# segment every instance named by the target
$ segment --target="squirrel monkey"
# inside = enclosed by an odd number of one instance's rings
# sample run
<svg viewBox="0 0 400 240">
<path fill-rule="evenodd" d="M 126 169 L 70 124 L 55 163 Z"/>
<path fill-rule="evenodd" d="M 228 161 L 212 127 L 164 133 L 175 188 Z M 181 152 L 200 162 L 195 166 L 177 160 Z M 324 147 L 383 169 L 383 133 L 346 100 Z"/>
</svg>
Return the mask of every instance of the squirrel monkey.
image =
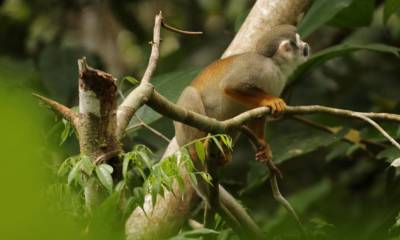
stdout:
<svg viewBox="0 0 400 240">
<path fill-rule="evenodd" d="M 275 27 L 257 42 L 255 51 L 232 56 L 218 60 L 208 66 L 192 81 L 191 85 L 184 89 L 178 100 L 177 104 L 186 109 L 220 120 L 226 120 L 248 110 L 262 106 L 270 108 L 273 114 L 278 114 L 284 110 L 286 106 L 285 102 L 279 97 L 290 74 L 302 63 L 308 58 L 310 51 L 309 45 L 301 40 L 295 27 L 291 25 L 280 25 Z M 206 133 L 178 122 L 174 122 L 177 142 L 181 146 L 199 138 L 205 137 Z M 250 121 L 247 125 L 264 145 L 262 149 L 257 150 L 256 159 L 261 160 L 270 155 L 269 148 L 264 137 L 265 117 Z"/>
<path fill-rule="evenodd" d="M 279 97 L 284 88 L 289 75 L 302 63 L 308 58 L 310 51 L 309 45 L 301 40 L 295 27 L 291 25 L 280 25 L 275 27 L 258 41 L 254 52 L 249 52 L 232 56 L 218 60 L 208 66 L 192 81 L 191 85 L 184 89 L 178 100 L 177 104 L 186 109 L 219 120 L 225 120 L 251 109 L 264 106 L 270 108 L 273 114 L 278 115 L 287 107 L 284 101 Z M 256 159 L 260 161 L 272 161 L 272 155 L 269 147 L 265 139 L 264 132 L 266 117 L 248 121 L 247 126 L 254 134 L 262 145 L 256 152 Z M 207 133 L 178 122 L 174 122 L 176 139 L 179 145 L 182 146 L 197 139 L 205 137 Z M 210 205 L 217 203 L 215 197 L 218 192 L 218 187 L 204 191 L 204 185 L 195 190 L 207 200 Z M 199 163 L 195 149 L 192 145 L 188 150 L 194 163 L 200 170 L 204 170 L 203 166 Z M 221 158 L 207 168 L 208 171 L 217 171 L 213 167 L 220 165 Z M 275 169 L 279 174 L 279 169 Z"/>
</svg>

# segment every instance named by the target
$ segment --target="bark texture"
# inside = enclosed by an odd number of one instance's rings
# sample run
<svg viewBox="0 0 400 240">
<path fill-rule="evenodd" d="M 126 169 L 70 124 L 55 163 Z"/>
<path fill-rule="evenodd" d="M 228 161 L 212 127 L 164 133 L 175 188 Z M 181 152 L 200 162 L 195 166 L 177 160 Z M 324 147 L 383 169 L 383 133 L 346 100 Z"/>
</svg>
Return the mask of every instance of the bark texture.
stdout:
<svg viewBox="0 0 400 240">
<path fill-rule="evenodd" d="M 110 152 L 120 151 L 121 147 L 117 138 L 116 132 L 117 120 L 116 116 L 117 102 L 117 88 L 115 82 L 116 81 L 110 74 L 90 68 L 84 59 L 78 61 L 79 69 L 79 117 L 77 129 L 78 133 L 81 153 L 90 157 L 92 161 Z"/>
</svg>

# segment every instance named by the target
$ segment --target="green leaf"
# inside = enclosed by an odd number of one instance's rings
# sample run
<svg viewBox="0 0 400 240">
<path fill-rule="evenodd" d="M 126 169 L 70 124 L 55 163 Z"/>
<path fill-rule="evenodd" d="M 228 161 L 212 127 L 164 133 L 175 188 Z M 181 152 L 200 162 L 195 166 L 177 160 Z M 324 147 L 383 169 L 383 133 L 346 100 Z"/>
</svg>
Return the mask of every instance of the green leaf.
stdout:
<svg viewBox="0 0 400 240">
<path fill-rule="evenodd" d="M 108 164 L 101 164 L 104 168 L 104 169 L 110 173 L 111 175 L 113 172 L 113 167 Z"/>
<path fill-rule="evenodd" d="M 183 194 L 185 190 L 185 188 L 184 181 L 182 177 L 183 176 L 177 175 L 175 178 L 178 184 L 179 189 Z"/>
<path fill-rule="evenodd" d="M 139 175 L 143 178 L 141 179 L 146 180 L 146 176 L 142 168 L 138 167 L 136 167 L 134 168 L 137 173 L 139 173 Z"/>
<path fill-rule="evenodd" d="M 123 181 L 121 181 L 117 183 L 115 187 L 115 191 L 119 192 L 123 191 L 126 186 L 126 183 Z"/>
<path fill-rule="evenodd" d="M 90 176 L 92 173 L 95 167 L 95 165 L 93 164 L 88 156 L 82 155 L 81 158 L 81 170 L 86 173 L 86 174 Z"/>
<path fill-rule="evenodd" d="M 384 6 L 384 13 L 383 15 L 385 25 L 389 19 L 392 15 L 400 10 L 400 0 L 386 0 Z"/>
<path fill-rule="evenodd" d="M 362 50 L 366 50 L 379 52 L 384 53 L 390 53 L 395 55 L 399 57 L 400 48 L 399 48 L 377 43 L 375 44 L 356 45 L 350 44 L 343 44 L 331 47 L 319 52 L 315 54 L 306 62 L 298 67 L 290 77 L 289 82 L 299 78 L 301 76 L 306 72 L 315 67 L 327 61 L 336 57 L 342 56 L 357 51 Z"/>
<path fill-rule="evenodd" d="M 222 154 L 225 154 L 224 150 L 221 144 L 220 145 L 220 141 L 214 136 L 209 137 L 211 138 L 214 143 L 218 148 Z"/>
<path fill-rule="evenodd" d="M 151 163 L 149 155 L 144 151 L 142 150 L 143 151 L 138 151 L 138 153 L 141 158 L 145 164 L 147 168 L 151 168 Z"/>
<path fill-rule="evenodd" d="M 80 161 L 76 163 L 71 170 L 68 176 L 68 180 L 67 181 L 68 185 L 69 185 L 74 181 L 80 176 L 80 167 L 81 163 Z"/>
<path fill-rule="evenodd" d="M 151 188 L 151 195 L 152 205 L 155 206 L 157 198 L 157 196 L 160 192 L 161 187 L 161 183 L 160 183 L 159 179 L 157 180 L 156 181 L 152 183 Z"/>
<path fill-rule="evenodd" d="M 399 158 L 400 158 L 400 150 L 393 146 L 391 146 L 382 151 L 377 155 L 377 158 L 382 159 L 386 159 L 384 160 L 390 163 L 391 163 L 395 160 Z"/>
<path fill-rule="evenodd" d="M 66 175 L 71 168 L 79 161 L 80 156 L 78 154 L 77 156 L 73 156 L 66 159 L 63 162 L 60 166 L 57 173 L 58 176 L 62 176 Z"/>
<path fill-rule="evenodd" d="M 193 173 L 189 173 L 189 176 L 191 181 L 194 186 L 197 186 L 198 184 L 198 182 L 195 174 Z"/>
<path fill-rule="evenodd" d="M 73 129 L 72 124 L 68 121 L 64 119 L 62 119 L 62 122 L 64 126 L 64 129 L 60 137 L 61 138 L 60 140 L 60 144 L 59 144 L 60 146 L 66 141 L 68 137 L 72 135 L 73 131 Z"/>
<path fill-rule="evenodd" d="M 215 235 L 219 234 L 219 232 L 212 229 L 205 228 L 202 228 L 198 229 L 182 232 L 177 235 L 173 237 L 168 239 L 169 240 L 193 240 L 204 239 L 200 236 L 211 235 Z M 207 237 L 206 239 L 208 239 Z M 199 237 L 201 238 L 198 238 Z"/>
<path fill-rule="evenodd" d="M 349 7 L 347 7 L 340 11 L 328 24 L 338 27 L 350 27 L 355 28 L 369 25 L 371 23 L 375 7 L 375 0 L 353 0 Z"/>
<path fill-rule="evenodd" d="M 133 192 L 134 195 L 136 199 L 136 203 L 141 207 L 143 207 L 145 198 L 145 193 L 143 189 L 144 188 L 138 187 L 136 187 Z"/>
<path fill-rule="evenodd" d="M 204 164 L 206 156 L 206 153 L 205 148 L 203 143 L 200 140 L 195 142 L 195 148 L 197 155 L 202 163 Z"/>
<path fill-rule="evenodd" d="M 223 134 L 224 135 L 220 135 L 220 138 L 223 143 L 229 150 L 233 150 L 233 147 L 232 142 L 233 142 L 231 137 L 227 135 Z"/>
<path fill-rule="evenodd" d="M 199 172 L 199 174 L 203 179 L 205 181 L 209 184 L 212 185 L 212 181 L 211 183 L 212 178 L 211 175 L 205 172 Z"/>
<path fill-rule="evenodd" d="M 127 81 L 133 85 L 135 86 L 139 84 L 141 82 L 135 78 L 131 76 L 126 76 L 122 78 L 121 83 L 121 84 L 125 81 Z"/>
<path fill-rule="evenodd" d="M 106 164 L 101 164 L 95 168 L 95 171 L 98 178 L 102 185 L 111 193 L 113 189 L 113 180 L 111 174 L 113 170 L 112 167 Z"/>
<path fill-rule="evenodd" d="M 315 0 L 309 10 L 305 16 L 298 29 L 300 34 L 303 38 L 308 36 L 310 34 L 333 18 L 336 14 L 351 4 L 353 0 Z"/>
<path fill-rule="evenodd" d="M 123 167 L 122 171 L 123 177 L 126 181 L 127 178 L 127 174 L 129 166 L 130 163 L 132 159 L 131 160 L 131 155 L 129 154 L 125 154 L 123 161 Z"/>
</svg>

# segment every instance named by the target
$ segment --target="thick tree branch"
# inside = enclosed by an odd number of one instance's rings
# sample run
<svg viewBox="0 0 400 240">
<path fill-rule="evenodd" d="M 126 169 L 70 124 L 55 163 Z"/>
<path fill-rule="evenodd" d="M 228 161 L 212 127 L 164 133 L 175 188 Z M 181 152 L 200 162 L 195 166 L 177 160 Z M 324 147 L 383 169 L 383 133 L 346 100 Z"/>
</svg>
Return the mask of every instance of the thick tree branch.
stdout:
<svg viewBox="0 0 400 240">
<path fill-rule="evenodd" d="M 223 55 L 223 58 L 237 54 L 254 51 L 257 41 L 270 32 L 270 29 L 275 26 L 282 24 L 289 24 L 296 25 L 298 18 L 306 9 L 310 1 L 308 0 L 258 0 L 255 4 L 233 40 Z"/>
</svg>

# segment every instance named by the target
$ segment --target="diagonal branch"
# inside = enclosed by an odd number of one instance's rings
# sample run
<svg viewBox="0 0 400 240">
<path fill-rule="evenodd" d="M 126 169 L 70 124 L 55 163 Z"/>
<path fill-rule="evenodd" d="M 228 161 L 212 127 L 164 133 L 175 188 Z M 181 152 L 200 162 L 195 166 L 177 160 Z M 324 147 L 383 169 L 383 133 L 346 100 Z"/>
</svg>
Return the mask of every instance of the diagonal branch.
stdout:
<svg viewBox="0 0 400 240">
<path fill-rule="evenodd" d="M 38 98 L 50 107 L 64 118 L 73 124 L 76 129 L 78 122 L 78 114 L 69 108 L 55 101 L 35 93 L 32 95 Z"/>
</svg>

